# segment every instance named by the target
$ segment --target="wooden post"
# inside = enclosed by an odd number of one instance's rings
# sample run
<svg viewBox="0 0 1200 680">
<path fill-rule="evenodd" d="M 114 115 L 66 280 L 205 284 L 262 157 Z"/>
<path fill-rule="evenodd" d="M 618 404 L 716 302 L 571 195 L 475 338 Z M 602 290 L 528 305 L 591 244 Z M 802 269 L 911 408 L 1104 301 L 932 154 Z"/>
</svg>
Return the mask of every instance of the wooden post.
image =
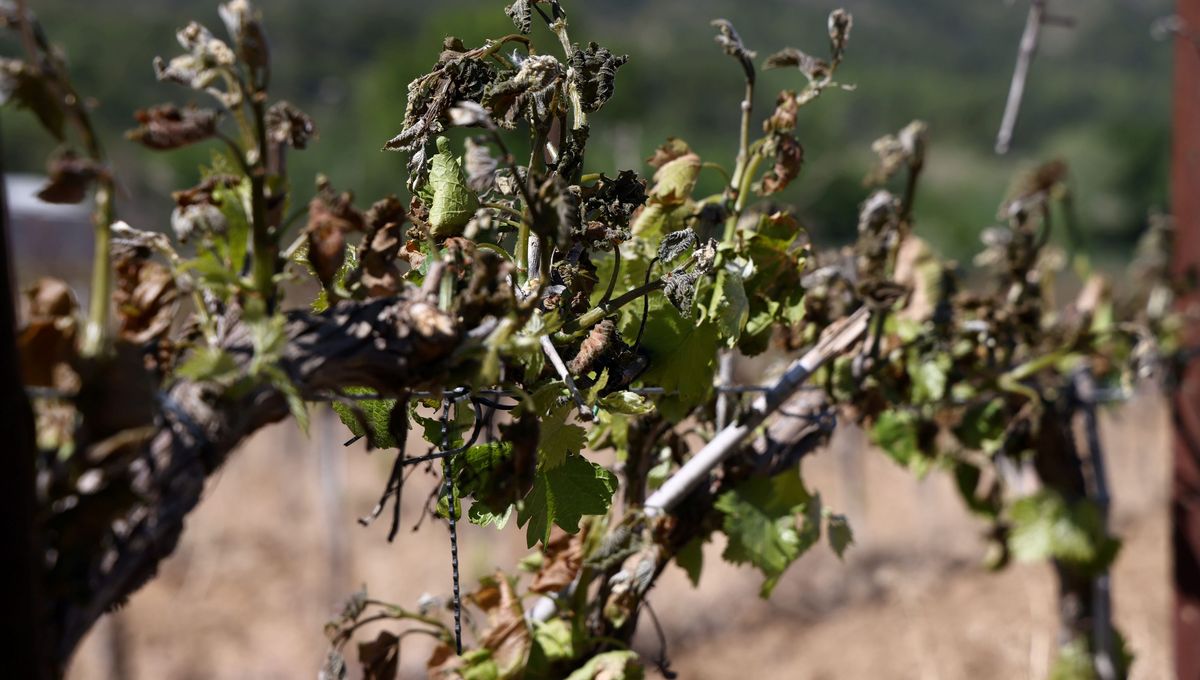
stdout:
<svg viewBox="0 0 1200 680">
<path fill-rule="evenodd" d="M 16 344 L 15 273 L 9 269 L 8 247 L 9 219 L 3 183 L 3 168 L 0 164 L 0 429 L 5 443 L 0 448 L 0 511 L 4 518 L 0 523 L 0 555 L 5 555 L 0 570 L 0 639 L 4 639 L 6 651 L 4 664 L 6 676 L 46 680 L 51 678 L 47 618 L 41 593 L 42 559 L 35 522 L 36 510 L 35 479 L 35 447 L 32 412 L 23 388 Z"/>
<path fill-rule="evenodd" d="M 1192 360 L 1172 398 L 1174 436 L 1174 471 L 1171 502 L 1173 569 L 1175 595 L 1174 616 L 1175 667 L 1178 679 L 1200 680 L 1200 365 Z M 1178 0 L 1177 12 L 1182 24 L 1175 38 L 1174 100 L 1173 106 L 1172 209 L 1176 226 L 1173 261 L 1173 273 L 1180 278 L 1200 269 L 1200 46 L 1195 43 L 1196 32 L 1200 29 L 1200 0 Z M 1196 327 L 1191 327 L 1186 336 L 1187 346 L 1195 346 L 1200 339 Z M 1195 295 L 1181 304 L 1196 304 Z"/>
</svg>

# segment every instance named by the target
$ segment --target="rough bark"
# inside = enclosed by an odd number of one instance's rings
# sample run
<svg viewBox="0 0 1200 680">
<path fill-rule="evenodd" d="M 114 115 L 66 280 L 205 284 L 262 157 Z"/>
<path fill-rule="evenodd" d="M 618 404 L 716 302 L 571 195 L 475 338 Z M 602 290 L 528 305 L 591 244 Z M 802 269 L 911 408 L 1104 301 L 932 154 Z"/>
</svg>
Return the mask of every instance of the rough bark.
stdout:
<svg viewBox="0 0 1200 680">
<path fill-rule="evenodd" d="M 121 603 L 155 574 L 160 563 L 174 551 L 183 530 L 185 518 L 198 504 L 206 481 L 247 437 L 265 425 L 284 419 L 289 412 L 284 393 L 266 383 L 234 396 L 214 383 L 179 381 L 161 393 L 154 428 L 134 466 L 133 488 L 139 500 L 123 510 L 112 524 L 107 549 L 95 555 L 87 568 L 87 584 L 81 596 L 59 602 L 54 616 L 58 630 L 55 656 L 64 666 L 86 632 L 104 612 Z M 291 313 L 287 327 L 288 341 L 280 365 L 304 398 L 318 398 L 351 387 L 366 387 L 389 396 L 438 384 L 445 379 L 452 354 L 463 345 L 453 320 L 423 299 L 401 297 L 363 302 L 344 301 L 322 315 Z M 236 324 L 223 342 L 224 349 L 247 364 L 252 353 L 247 327 Z"/>
</svg>

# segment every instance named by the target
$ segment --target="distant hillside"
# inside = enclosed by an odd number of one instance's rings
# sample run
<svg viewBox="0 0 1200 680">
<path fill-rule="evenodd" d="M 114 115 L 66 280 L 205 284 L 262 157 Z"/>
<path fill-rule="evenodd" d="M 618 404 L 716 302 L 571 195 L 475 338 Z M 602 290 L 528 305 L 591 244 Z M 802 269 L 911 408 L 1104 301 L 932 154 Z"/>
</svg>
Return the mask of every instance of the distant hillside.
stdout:
<svg viewBox="0 0 1200 680">
<path fill-rule="evenodd" d="M 852 231 L 871 140 L 918 117 L 930 122 L 934 141 L 928 182 L 917 207 L 921 228 L 947 251 L 961 257 L 974 251 L 978 231 L 992 220 L 1012 172 L 1042 158 L 1061 156 L 1073 165 L 1084 227 L 1117 250 L 1134 237 L 1149 209 L 1165 205 L 1170 74 L 1168 46 L 1150 39 L 1150 22 L 1171 10 L 1170 0 L 1054 1 L 1054 11 L 1075 18 L 1074 29 L 1050 28 L 1032 74 L 1012 156 L 997 160 L 991 151 L 1025 14 L 1025 2 L 941 0 L 844 0 L 856 19 L 842 79 L 858 86 L 855 92 L 831 92 L 803 113 L 800 132 L 808 163 L 799 183 L 783 195 L 824 240 Z M 338 186 L 355 187 L 364 201 L 403 187 L 403 158 L 377 150 L 399 127 L 407 82 L 434 62 L 442 36 L 452 32 L 470 43 L 512 31 L 500 0 L 401 2 L 394 0 L 261 0 L 276 60 L 274 90 L 314 115 L 322 140 L 296 158 L 293 176 L 300 197 L 308 194 L 315 171 L 325 171 Z M 565 0 L 575 40 L 594 40 L 632 57 L 618 78 L 617 96 L 596 118 L 592 160 L 595 171 L 635 165 L 668 133 L 686 138 L 705 158 L 732 163 L 741 89 L 738 70 L 712 43 L 709 20 L 719 16 L 732 20 L 749 45 L 764 55 L 788 44 L 815 52 L 824 51 L 827 4 L 810 0 L 759 0 L 752 2 L 613 0 L 606 2 Z M 169 99 L 187 102 L 191 93 L 153 81 L 151 58 L 176 52 L 173 31 L 192 17 L 219 29 L 214 0 L 30 0 L 51 33 L 71 57 L 81 90 L 99 99 L 98 117 L 130 195 L 131 214 L 153 226 L 165 224 L 164 193 L 190 181 L 207 151 L 162 156 L 138 149 L 119 139 L 133 109 Z M 6 167 L 15 170 L 40 170 L 48 146 L 21 115 L 4 115 Z M 799 86 L 799 74 L 772 72 L 762 78 L 756 107 L 768 111 L 779 88 Z"/>
</svg>

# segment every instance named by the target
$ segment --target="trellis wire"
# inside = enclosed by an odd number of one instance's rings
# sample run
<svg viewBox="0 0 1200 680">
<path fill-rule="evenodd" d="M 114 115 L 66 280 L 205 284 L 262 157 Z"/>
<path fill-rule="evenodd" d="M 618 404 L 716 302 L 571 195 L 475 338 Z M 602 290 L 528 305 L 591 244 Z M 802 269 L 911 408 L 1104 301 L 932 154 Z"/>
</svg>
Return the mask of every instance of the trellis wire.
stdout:
<svg viewBox="0 0 1200 680">
<path fill-rule="evenodd" d="M 460 580 L 457 535 L 457 519 L 451 454 L 443 457 L 443 491 L 448 501 L 448 508 L 447 512 L 450 536 L 453 591 L 453 611 L 456 654 L 462 655 Z M 441 424 L 442 446 L 444 450 L 449 449 L 449 424 L 450 410 L 454 402 L 449 398 L 443 398 Z"/>
</svg>

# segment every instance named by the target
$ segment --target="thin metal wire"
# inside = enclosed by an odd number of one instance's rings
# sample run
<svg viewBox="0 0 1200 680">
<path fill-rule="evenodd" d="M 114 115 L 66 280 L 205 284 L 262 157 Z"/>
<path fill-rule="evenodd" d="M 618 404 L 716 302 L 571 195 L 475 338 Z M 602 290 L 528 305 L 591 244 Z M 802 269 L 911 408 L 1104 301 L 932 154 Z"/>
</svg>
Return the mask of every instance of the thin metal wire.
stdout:
<svg viewBox="0 0 1200 680">
<path fill-rule="evenodd" d="M 448 501 L 448 508 L 447 512 L 450 536 L 453 589 L 453 612 L 456 653 L 462 655 L 462 649 L 460 582 L 457 531 L 457 518 L 451 457 L 447 454 L 443 459 L 443 491 Z M 445 398 L 443 402 L 441 425 L 442 445 L 443 449 L 449 449 L 449 426 L 450 410 L 453 403 L 453 399 Z M 479 429 L 478 405 L 476 402 L 477 417 L 476 437 Z"/>
</svg>

